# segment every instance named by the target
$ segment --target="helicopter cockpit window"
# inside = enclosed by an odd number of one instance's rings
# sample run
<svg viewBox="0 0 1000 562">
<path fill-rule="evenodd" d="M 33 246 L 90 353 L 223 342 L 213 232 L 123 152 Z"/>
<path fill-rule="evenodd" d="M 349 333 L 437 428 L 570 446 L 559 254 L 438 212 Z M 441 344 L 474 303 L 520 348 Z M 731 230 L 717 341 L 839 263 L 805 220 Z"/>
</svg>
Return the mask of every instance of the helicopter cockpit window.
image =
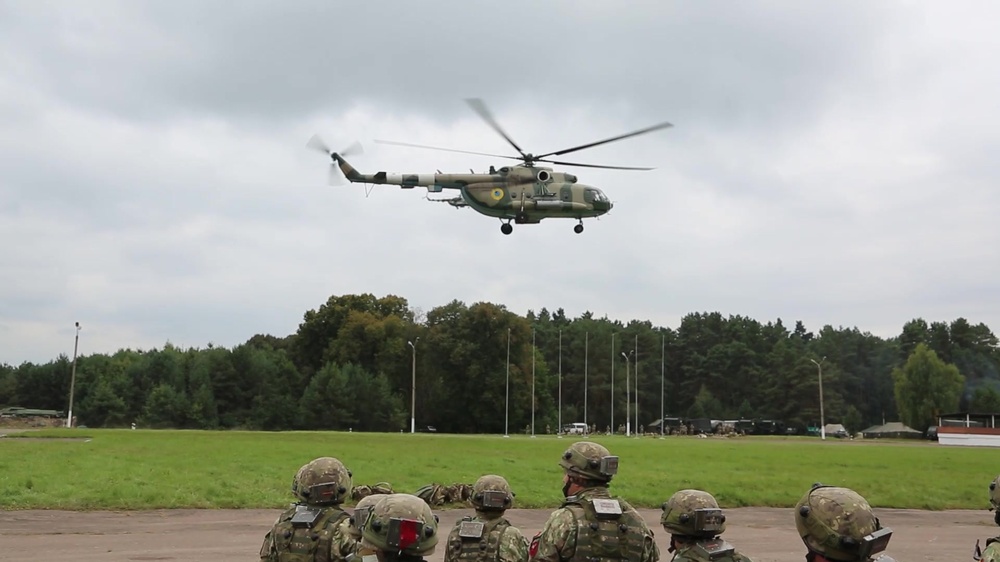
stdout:
<svg viewBox="0 0 1000 562">
<path fill-rule="evenodd" d="M 585 201 L 590 202 L 607 202 L 608 200 L 605 194 L 601 191 L 597 189 L 587 189 L 585 192 Z"/>
<path fill-rule="evenodd" d="M 503 167 L 499 169 L 499 173 L 502 175 L 506 175 L 509 171 L 510 170 L 509 167 Z"/>
</svg>

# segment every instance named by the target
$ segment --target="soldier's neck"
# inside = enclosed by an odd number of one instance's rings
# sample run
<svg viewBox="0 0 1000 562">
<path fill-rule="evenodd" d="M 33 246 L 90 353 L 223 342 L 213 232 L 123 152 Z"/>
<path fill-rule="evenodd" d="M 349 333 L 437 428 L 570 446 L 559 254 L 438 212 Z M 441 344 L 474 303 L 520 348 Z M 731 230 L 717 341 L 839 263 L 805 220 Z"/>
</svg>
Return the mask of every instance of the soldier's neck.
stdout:
<svg viewBox="0 0 1000 562">
<path fill-rule="evenodd" d="M 503 517 L 504 512 L 500 511 L 484 511 L 476 510 L 475 512 L 477 517 L 484 520 L 491 521 Z"/>
</svg>

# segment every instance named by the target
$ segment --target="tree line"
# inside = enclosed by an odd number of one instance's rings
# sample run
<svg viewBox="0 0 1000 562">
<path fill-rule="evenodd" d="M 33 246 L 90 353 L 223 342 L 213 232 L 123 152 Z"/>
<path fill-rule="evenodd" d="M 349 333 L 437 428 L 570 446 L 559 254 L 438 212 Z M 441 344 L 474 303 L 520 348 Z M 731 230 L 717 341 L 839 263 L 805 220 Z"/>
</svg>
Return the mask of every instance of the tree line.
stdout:
<svg viewBox="0 0 1000 562">
<path fill-rule="evenodd" d="M 692 418 L 780 420 L 799 429 L 820 422 L 818 375 L 822 369 L 825 421 L 842 423 L 852 431 L 897 418 L 922 431 L 946 410 L 1000 411 L 1000 353 L 996 337 L 988 327 L 959 318 L 950 322 L 907 321 L 897 337 L 884 339 L 856 329 L 825 326 L 814 335 L 798 320 L 790 329 L 779 319 L 765 323 L 743 316 L 724 316 L 717 312 L 687 314 L 675 329 L 640 320 L 625 322 L 587 313 L 569 319 L 562 309 L 515 314 L 499 303 L 450 301 L 423 314 L 395 295 L 352 294 L 333 296 L 316 309 L 307 311 L 296 332 L 287 336 L 257 335 L 231 349 L 214 346 L 180 349 L 168 343 L 162 348 L 80 356 L 77 360 L 74 411 L 80 424 L 96 427 L 140 426 L 203 429 L 327 429 L 363 431 L 409 431 L 411 400 L 415 401 L 416 427 L 461 433 L 518 432 L 533 422 L 537 434 L 565 423 L 582 421 L 602 429 L 623 425 L 627 407 L 634 423 L 645 426 L 664 415 Z M 67 410 L 72 360 L 63 355 L 45 364 L 0 365 L 0 405 Z M 410 393 L 415 366 L 416 394 Z"/>
</svg>

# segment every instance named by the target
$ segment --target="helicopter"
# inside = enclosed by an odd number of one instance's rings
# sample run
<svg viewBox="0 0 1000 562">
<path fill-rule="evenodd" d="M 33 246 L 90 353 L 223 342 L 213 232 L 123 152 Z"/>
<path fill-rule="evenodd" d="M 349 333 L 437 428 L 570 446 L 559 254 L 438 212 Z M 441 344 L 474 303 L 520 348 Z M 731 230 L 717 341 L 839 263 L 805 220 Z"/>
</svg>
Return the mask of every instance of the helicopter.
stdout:
<svg viewBox="0 0 1000 562">
<path fill-rule="evenodd" d="M 569 218 L 578 220 L 573 230 L 578 234 L 584 231 L 583 218 L 598 217 L 609 212 L 614 205 L 599 188 L 579 183 L 576 175 L 537 165 L 543 163 L 575 167 L 646 171 L 654 168 L 598 165 L 554 160 L 548 158 L 582 150 L 671 127 L 671 123 L 665 122 L 606 139 L 539 155 L 525 152 L 500 126 L 481 99 L 465 100 L 477 114 L 518 152 L 519 156 L 493 154 L 376 139 L 376 143 L 519 160 L 520 164 L 496 168 L 491 165 L 488 173 L 430 174 L 392 174 L 382 171 L 372 174 L 362 174 L 345 160 L 344 156 L 359 149 L 357 144 L 344 151 L 334 152 L 315 134 L 306 145 L 327 154 L 332 160 L 330 171 L 332 179 L 340 172 L 351 183 L 398 185 L 405 190 L 419 186 L 426 187 L 429 193 L 440 193 L 447 189 L 459 190 L 459 197 L 430 200 L 447 203 L 457 208 L 468 207 L 484 215 L 501 219 L 501 233 L 508 236 L 513 230 L 512 224 L 536 224 L 546 218 Z"/>
</svg>

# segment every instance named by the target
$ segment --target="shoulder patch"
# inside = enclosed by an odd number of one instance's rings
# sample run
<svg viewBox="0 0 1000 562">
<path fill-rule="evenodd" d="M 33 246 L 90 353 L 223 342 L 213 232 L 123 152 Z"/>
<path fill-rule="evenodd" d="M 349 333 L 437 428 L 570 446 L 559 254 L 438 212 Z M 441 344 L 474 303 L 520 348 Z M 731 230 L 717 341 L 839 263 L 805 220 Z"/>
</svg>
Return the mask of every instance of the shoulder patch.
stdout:
<svg viewBox="0 0 1000 562">
<path fill-rule="evenodd" d="M 458 535 L 463 538 L 481 538 L 484 530 L 484 523 L 476 521 L 461 521 L 459 528 Z"/>
<path fill-rule="evenodd" d="M 600 515 L 621 515 L 623 512 L 620 502 L 616 499 L 594 499 L 593 504 L 595 512 Z"/>
</svg>

